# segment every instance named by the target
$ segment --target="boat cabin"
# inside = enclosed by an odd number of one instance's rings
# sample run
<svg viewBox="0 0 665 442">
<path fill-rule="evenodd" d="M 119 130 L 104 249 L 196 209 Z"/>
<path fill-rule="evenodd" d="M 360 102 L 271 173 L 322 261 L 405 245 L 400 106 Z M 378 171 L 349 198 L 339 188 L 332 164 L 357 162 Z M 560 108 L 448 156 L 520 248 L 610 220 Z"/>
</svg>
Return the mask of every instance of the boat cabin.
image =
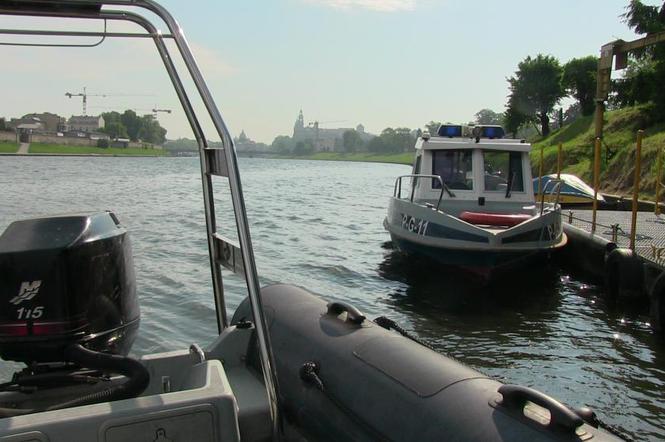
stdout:
<svg viewBox="0 0 665 442">
<path fill-rule="evenodd" d="M 475 126 L 471 128 L 458 125 L 441 125 L 436 136 L 430 136 L 426 133 L 418 139 L 415 147 L 416 153 L 413 166 L 412 189 L 414 202 L 437 204 L 441 198 L 440 210 L 456 215 L 457 209 L 467 210 L 470 202 L 475 206 L 487 206 L 486 210 L 515 213 L 520 206 L 533 205 L 534 199 L 529 154 L 531 146 L 522 140 L 504 138 L 504 130 L 499 126 Z"/>
</svg>

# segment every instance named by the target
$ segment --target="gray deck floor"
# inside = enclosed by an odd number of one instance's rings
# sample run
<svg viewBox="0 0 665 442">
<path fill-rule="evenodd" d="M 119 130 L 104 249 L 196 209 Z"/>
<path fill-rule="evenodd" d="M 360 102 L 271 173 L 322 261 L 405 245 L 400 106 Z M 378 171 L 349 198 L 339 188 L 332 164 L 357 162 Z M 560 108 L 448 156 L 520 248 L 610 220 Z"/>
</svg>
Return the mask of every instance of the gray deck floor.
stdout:
<svg viewBox="0 0 665 442">
<path fill-rule="evenodd" d="M 636 252 L 642 257 L 665 267 L 665 215 L 657 216 L 653 213 L 645 212 L 637 212 L 637 219 Z M 631 212 L 615 211 L 597 211 L 597 220 L 596 235 L 612 241 L 612 224 L 618 224 L 619 228 L 616 242 L 620 247 L 629 248 L 631 228 Z M 591 233 L 592 210 L 572 210 L 573 216 L 572 225 L 585 230 Z M 564 209 L 562 213 L 563 221 L 567 223 L 569 219 L 570 210 Z"/>
</svg>

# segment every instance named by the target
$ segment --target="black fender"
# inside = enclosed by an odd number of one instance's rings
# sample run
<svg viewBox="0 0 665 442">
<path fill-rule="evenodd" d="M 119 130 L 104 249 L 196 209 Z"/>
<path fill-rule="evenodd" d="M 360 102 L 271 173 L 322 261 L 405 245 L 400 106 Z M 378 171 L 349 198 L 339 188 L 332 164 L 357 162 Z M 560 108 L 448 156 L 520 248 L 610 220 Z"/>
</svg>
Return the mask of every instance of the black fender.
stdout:
<svg viewBox="0 0 665 442">
<path fill-rule="evenodd" d="M 629 249 L 615 247 L 615 248 L 608 247 L 609 251 L 606 255 L 604 269 L 604 280 L 606 292 L 610 300 L 616 300 L 622 295 L 640 292 L 643 286 L 644 276 L 644 271 L 641 259 L 635 253 Z"/>
<path fill-rule="evenodd" d="M 665 272 L 662 272 L 656 279 L 649 293 L 650 303 L 650 311 L 651 325 L 653 330 L 659 332 L 663 332 L 665 324 Z"/>
</svg>

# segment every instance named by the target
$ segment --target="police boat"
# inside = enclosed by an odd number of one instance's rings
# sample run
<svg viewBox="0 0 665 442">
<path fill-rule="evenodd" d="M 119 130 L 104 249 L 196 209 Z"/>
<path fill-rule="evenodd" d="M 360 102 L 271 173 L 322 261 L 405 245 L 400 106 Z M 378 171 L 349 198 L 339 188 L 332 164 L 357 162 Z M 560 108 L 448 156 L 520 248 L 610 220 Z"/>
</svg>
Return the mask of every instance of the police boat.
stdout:
<svg viewBox="0 0 665 442">
<path fill-rule="evenodd" d="M 426 132 L 417 139 L 412 174 L 400 176 L 396 180 L 384 225 L 396 247 L 401 250 L 426 256 L 442 264 L 460 267 L 487 278 L 563 247 L 568 242 L 561 223 L 560 206 L 557 199 L 560 182 L 553 180 L 546 190 L 555 197 L 553 201 L 536 201 L 533 190 L 529 157 L 531 146 L 523 140 L 508 139 L 500 126 L 476 126 L 471 128 L 460 125 L 441 125 L 434 136 Z"/>
</svg>

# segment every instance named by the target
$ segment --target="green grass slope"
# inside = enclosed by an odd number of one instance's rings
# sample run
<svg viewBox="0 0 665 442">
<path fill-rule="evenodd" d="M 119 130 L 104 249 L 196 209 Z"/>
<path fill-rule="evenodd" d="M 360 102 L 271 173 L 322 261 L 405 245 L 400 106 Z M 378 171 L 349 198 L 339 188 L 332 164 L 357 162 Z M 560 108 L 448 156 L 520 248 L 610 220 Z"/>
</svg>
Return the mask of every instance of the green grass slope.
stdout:
<svg viewBox="0 0 665 442">
<path fill-rule="evenodd" d="M 75 146 L 54 144 L 38 143 L 31 143 L 29 149 L 29 153 L 54 154 L 64 154 L 91 155 L 89 154 L 104 155 L 131 156 L 164 156 L 169 155 L 167 151 L 160 149 L 125 148 L 103 148 L 83 146 Z"/>
<path fill-rule="evenodd" d="M 14 153 L 18 151 L 19 145 L 16 143 L 6 143 L 0 142 L 0 153 Z"/>
<path fill-rule="evenodd" d="M 638 129 L 644 129 L 642 149 L 641 186 L 640 194 L 645 197 L 653 197 L 656 188 L 657 156 L 658 149 L 665 149 L 665 123 L 654 123 L 652 116 L 652 109 L 650 105 L 642 105 L 605 113 L 604 137 L 601 152 L 601 189 L 606 193 L 627 195 L 632 193 L 635 158 L 635 146 Z M 538 175 L 541 148 L 543 148 L 543 162 L 545 174 L 556 172 L 558 146 L 561 142 L 563 146 L 562 163 L 562 172 L 577 175 L 589 184 L 593 181 L 592 167 L 593 163 L 594 129 L 593 116 L 579 118 L 574 122 L 554 132 L 548 137 L 534 143 L 531 159 L 534 176 Z"/>
</svg>

